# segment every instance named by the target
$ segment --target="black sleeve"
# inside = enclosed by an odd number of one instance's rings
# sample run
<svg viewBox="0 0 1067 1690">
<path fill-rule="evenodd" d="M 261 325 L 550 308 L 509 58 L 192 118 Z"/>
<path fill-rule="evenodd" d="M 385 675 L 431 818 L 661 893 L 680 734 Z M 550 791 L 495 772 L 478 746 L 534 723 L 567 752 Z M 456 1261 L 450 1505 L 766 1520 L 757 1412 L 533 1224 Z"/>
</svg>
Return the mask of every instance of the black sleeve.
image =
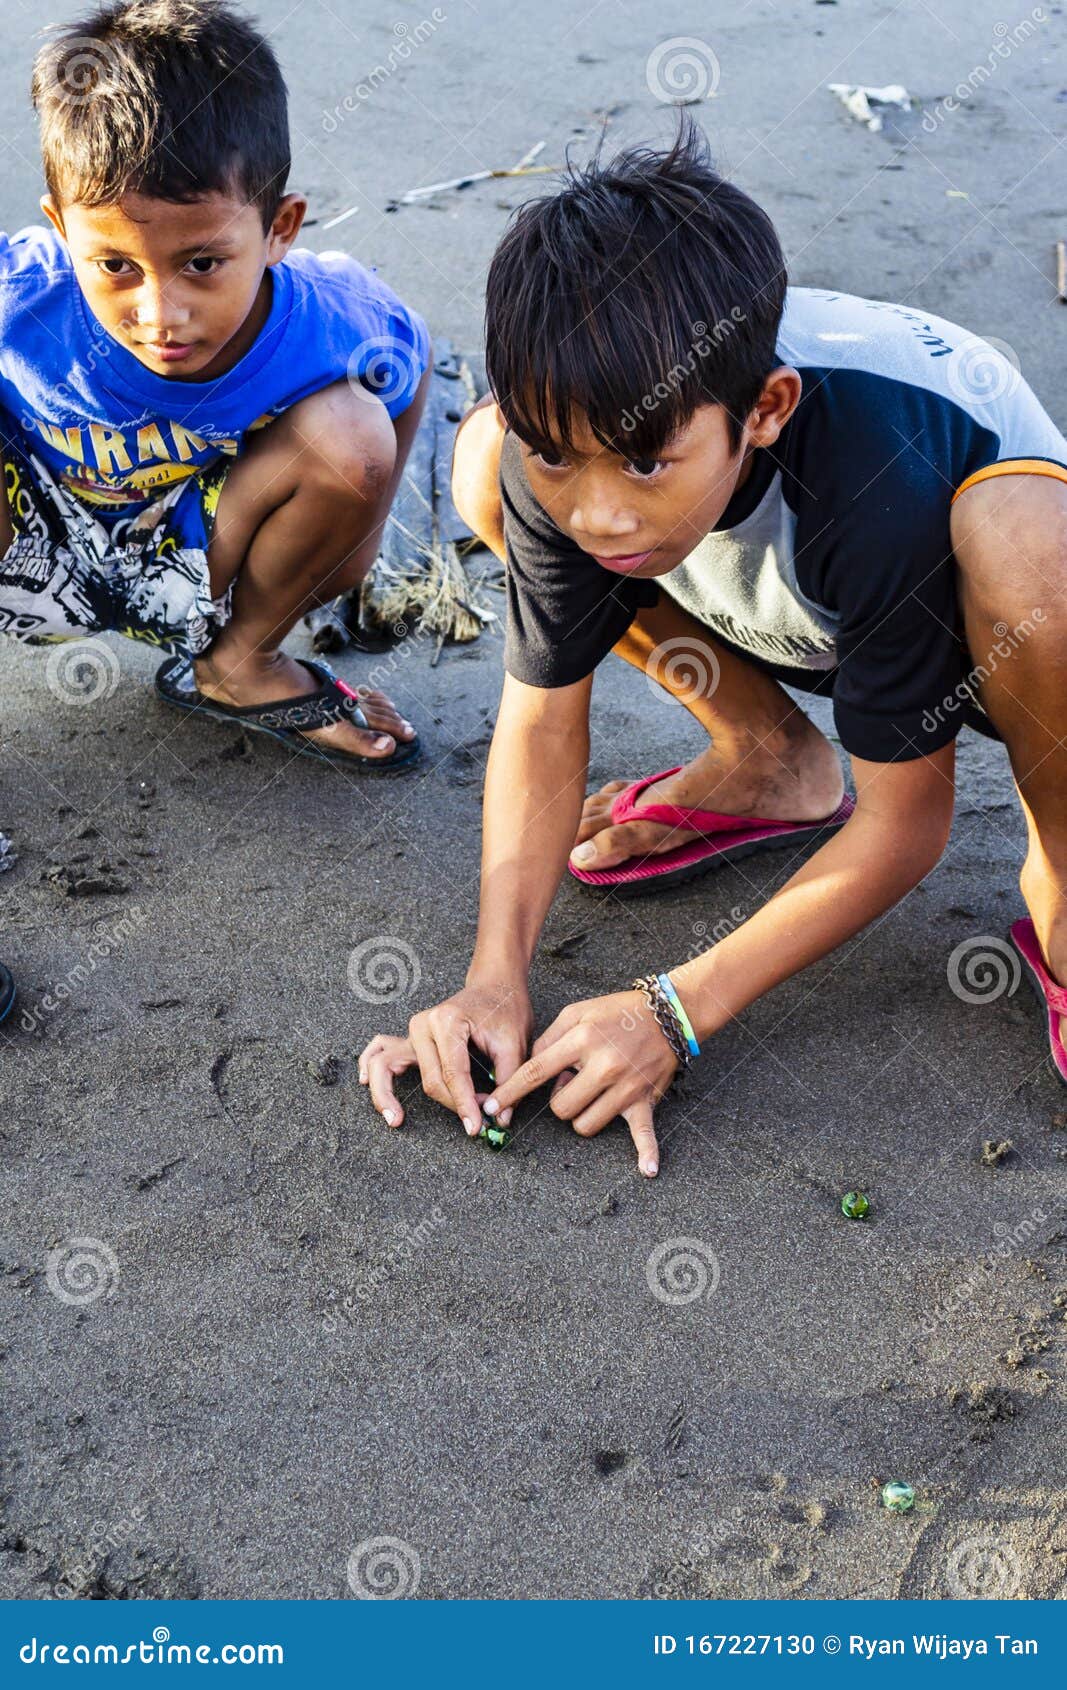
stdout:
<svg viewBox="0 0 1067 1690">
<path fill-rule="evenodd" d="M 961 683 L 970 664 L 962 634 L 949 522 L 954 470 L 972 444 L 965 434 L 971 422 L 937 394 L 863 373 L 834 371 L 821 387 L 806 428 L 803 449 L 790 463 L 788 499 L 797 513 L 795 552 L 798 584 L 839 618 L 836 639 L 838 665 L 833 690 L 835 721 L 842 744 L 849 753 L 876 762 L 910 761 L 934 752 L 955 738 L 963 724 Z"/>
<path fill-rule="evenodd" d="M 504 659 L 507 672 L 526 684 L 546 688 L 564 687 L 584 678 L 595 669 L 629 627 L 639 608 L 655 603 L 659 593 L 655 582 L 619 577 L 603 569 L 555 526 L 534 498 L 524 469 L 518 442 L 509 431 L 503 445 L 500 479 L 506 546 L 507 621 Z"/>
</svg>

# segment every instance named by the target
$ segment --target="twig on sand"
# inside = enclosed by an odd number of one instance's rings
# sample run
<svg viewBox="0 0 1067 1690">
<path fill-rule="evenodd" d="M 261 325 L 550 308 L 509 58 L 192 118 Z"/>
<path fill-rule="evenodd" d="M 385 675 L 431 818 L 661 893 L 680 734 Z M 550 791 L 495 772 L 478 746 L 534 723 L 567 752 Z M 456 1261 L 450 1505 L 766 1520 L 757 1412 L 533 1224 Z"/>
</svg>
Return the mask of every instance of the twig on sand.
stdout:
<svg viewBox="0 0 1067 1690">
<path fill-rule="evenodd" d="M 548 173 L 555 170 L 556 166 L 534 166 L 533 161 L 540 155 L 546 144 L 543 140 L 530 148 L 514 166 L 495 169 L 486 169 L 455 178 L 408 190 L 391 203 L 395 205 L 413 204 L 440 192 L 465 188 L 479 181 L 539 173 Z"/>
</svg>

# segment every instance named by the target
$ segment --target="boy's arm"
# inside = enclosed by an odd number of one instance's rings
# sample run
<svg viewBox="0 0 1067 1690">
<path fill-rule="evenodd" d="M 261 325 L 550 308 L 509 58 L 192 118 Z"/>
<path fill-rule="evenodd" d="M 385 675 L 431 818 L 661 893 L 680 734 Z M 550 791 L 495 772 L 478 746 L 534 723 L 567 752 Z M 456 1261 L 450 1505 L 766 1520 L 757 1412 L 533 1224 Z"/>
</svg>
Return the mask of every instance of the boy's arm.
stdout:
<svg viewBox="0 0 1067 1690">
<path fill-rule="evenodd" d="M 480 913 L 476 946 L 464 988 L 444 1002 L 411 1018 L 408 1041 L 378 1037 L 368 1045 L 359 1062 L 374 1104 L 392 1126 L 400 1125 L 404 1112 L 394 1092 L 394 1079 L 417 1060 L 425 1093 L 458 1112 L 468 1132 L 478 1133 L 481 1113 L 470 1069 L 469 1039 L 491 1060 L 499 1083 L 513 1074 L 527 1052 L 533 1024 L 526 977 L 541 928 L 564 871 L 581 813 L 589 751 L 589 704 L 593 677 L 556 689 L 535 688 L 506 675 L 488 762 L 484 801 Z"/>
<path fill-rule="evenodd" d="M 954 747 L 950 745 L 927 757 L 898 764 L 878 764 L 853 758 L 858 803 L 851 819 L 753 917 L 701 956 L 669 970 L 671 979 L 700 1041 L 708 1038 L 766 992 L 839 946 L 893 906 L 933 868 L 947 841 L 953 806 Z M 577 1096 L 582 1134 L 598 1132 L 628 1107 L 649 1104 L 663 1088 L 653 1070 L 648 1022 L 639 993 L 621 992 L 569 1006 L 534 1044 L 532 1055 L 488 1101 L 488 1113 L 505 1112 L 531 1090 L 568 1070 L 580 1069 L 587 1084 Z M 553 1097 L 553 1111 L 565 1119 L 573 1119 L 564 1090 Z M 668 959 L 649 957 L 649 970 L 660 970 Z"/>
<path fill-rule="evenodd" d="M 589 710 L 593 676 L 557 689 L 536 688 L 505 674 L 501 703 L 488 761 L 483 822 L 481 897 L 477 940 L 467 981 L 525 980 L 543 923 L 563 875 L 581 814 L 589 756 Z"/>
<path fill-rule="evenodd" d="M 753 917 L 702 957 L 670 971 L 684 1004 L 693 1001 L 703 1035 L 709 1035 L 772 988 L 838 947 L 895 905 L 933 868 L 943 851 L 951 826 L 954 798 L 954 744 L 927 757 L 888 765 L 852 758 L 857 800 L 853 816 Z"/>
</svg>

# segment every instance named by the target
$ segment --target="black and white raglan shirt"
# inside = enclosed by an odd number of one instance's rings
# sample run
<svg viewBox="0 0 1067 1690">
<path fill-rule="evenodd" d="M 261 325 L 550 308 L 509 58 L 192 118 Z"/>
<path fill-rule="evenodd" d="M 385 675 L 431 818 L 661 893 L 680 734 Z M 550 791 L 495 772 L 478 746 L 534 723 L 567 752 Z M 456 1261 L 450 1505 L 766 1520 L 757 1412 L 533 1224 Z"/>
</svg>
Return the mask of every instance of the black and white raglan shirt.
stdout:
<svg viewBox="0 0 1067 1690">
<path fill-rule="evenodd" d="M 958 695 L 971 662 L 963 642 L 950 535 L 950 503 L 966 483 L 997 464 L 1067 478 L 1067 442 L 1006 353 L 942 318 L 905 306 L 817 289 L 789 289 L 778 342 L 778 361 L 798 369 L 803 384 L 798 406 L 773 448 L 756 449 L 749 474 L 713 530 L 675 570 L 650 582 L 607 572 L 556 527 L 532 495 L 516 439 L 506 436 L 500 469 L 507 551 L 508 621 L 505 662 L 508 672 L 530 685 L 555 688 L 582 679 L 601 662 L 640 610 L 665 592 L 729 645 L 787 679 L 832 693 L 836 727 L 845 750 L 883 763 L 929 755 L 957 735 L 962 715 L 944 702 Z"/>
</svg>

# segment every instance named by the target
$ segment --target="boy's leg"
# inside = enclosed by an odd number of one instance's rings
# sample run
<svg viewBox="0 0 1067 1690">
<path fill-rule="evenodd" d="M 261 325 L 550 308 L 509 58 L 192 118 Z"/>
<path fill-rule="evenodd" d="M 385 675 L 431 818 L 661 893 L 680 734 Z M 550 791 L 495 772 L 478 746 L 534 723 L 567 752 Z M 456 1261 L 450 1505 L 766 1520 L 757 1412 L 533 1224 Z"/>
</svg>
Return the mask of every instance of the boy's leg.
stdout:
<svg viewBox="0 0 1067 1690">
<path fill-rule="evenodd" d="M 675 776 L 649 788 L 642 802 L 663 802 L 773 820 L 818 821 L 835 811 L 844 793 L 841 768 L 834 749 L 774 679 L 719 643 L 706 628 L 661 593 L 659 604 L 640 614 L 614 651 L 654 678 L 692 714 L 709 735 L 710 745 Z M 505 426 L 495 405 L 472 409 L 457 435 L 452 476 L 453 501 L 466 522 L 499 557 L 504 558 L 503 522 L 499 490 L 499 465 Z M 632 822 L 612 827 L 609 816 L 614 795 L 642 773 L 634 769 L 626 780 L 613 781 L 586 800 L 576 842 L 593 841 L 595 853 L 582 867 L 608 868 L 627 858 L 675 848 L 697 835 L 656 823 Z"/>
<path fill-rule="evenodd" d="M 247 706 L 311 693 L 308 671 L 278 648 L 302 614 L 361 583 L 376 558 L 381 535 L 419 422 L 432 372 L 427 370 L 411 406 L 393 423 L 379 400 L 340 381 L 307 397 L 254 436 L 225 478 L 208 555 L 213 593 L 219 597 L 234 580 L 233 616 L 206 654 L 195 660 L 195 675 L 200 692 L 229 704 Z M 383 758 L 393 751 L 396 739 L 411 740 L 414 731 L 382 693 L 360 695 L 371 733 L 345 721 L 307 735 L 336 749 Z"/>
<path fill-rule="evenodd" d="M 656 606 L 640 612 L 614 651 L 659 683 L 683 705 L 709 735 L 709 745 L 676 774 L 646 789 L 641 804 L 666 803 L 776 821 L 815 821 L 832 814 L 844 795 L 841 767 L 835 749 L 776 681 L 715 639 L 709 630 L 662 593 Z M 626 780 L 614 780 L 586 799 L 577 840 L 592 843 L 596 854 L 581 858 L 583 868 L 608 868 L 634 855 L 646 856 L 673 849 L 698 836 L 690 831 L 648 821 L 611 825 L 610 811 L 616 794 L 642 773 L 634 769 Z"/>
<path fill-rule="evenodd" d="M 1029 846 L 1019 883 L 1051 974 L 1067 985 L 1067 484 L 1045 475 L 1011 474 L 977 484 L 959 497 L 952 511 L 952 542 L 960 573 L 960 590 L 968 643 L 982 705 L 1005 742 L 1028 824 Z"/>
</svg>

